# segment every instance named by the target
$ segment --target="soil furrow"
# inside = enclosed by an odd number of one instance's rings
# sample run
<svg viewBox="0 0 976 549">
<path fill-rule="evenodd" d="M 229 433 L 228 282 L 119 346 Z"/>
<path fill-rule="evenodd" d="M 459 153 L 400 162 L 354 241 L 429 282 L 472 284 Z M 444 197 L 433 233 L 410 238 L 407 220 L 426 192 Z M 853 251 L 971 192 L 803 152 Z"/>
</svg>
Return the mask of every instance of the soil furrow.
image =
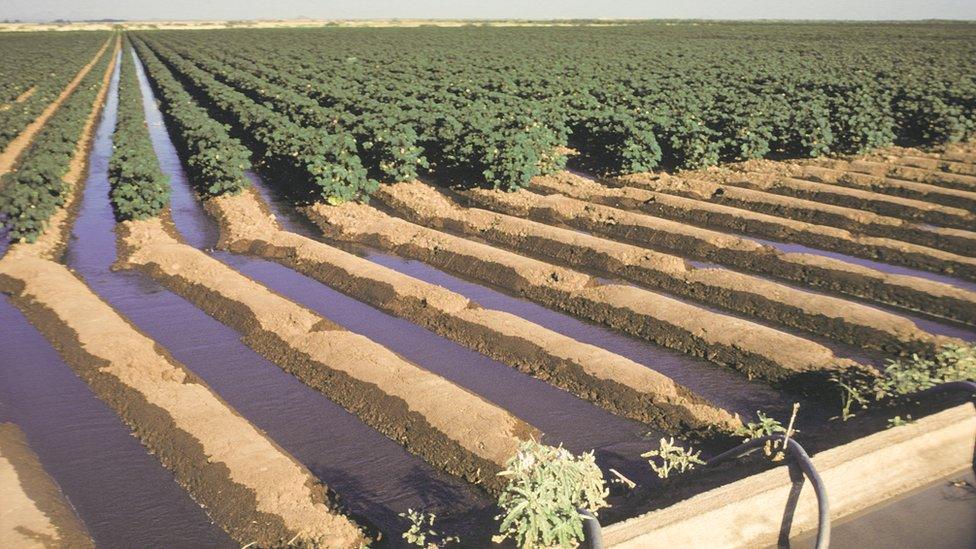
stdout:
<svg viewBox="0 0 976 549">
<path fill-rule="evenodd" d="M 635 287 L 616 284 L 602 284 L 594 277 L 411 223 L 385 214 L 366 205 L 346 204 L 336 207 L 317 204 L 309 209 L 309 214 L 328 236 L 393 251 L 399 255 L 414 258 L 479 281 L 490 283 L 544 304 L 584 318 L 605 324 L 644 339 L 725 365 L 771 381 L 780 381 L 818 378 L 836 370 L 857 366 L 852 361 L 836 358 L 829 349 L 818 344 L 747 321 L 722 315 Z"/>
<path fill-rule="evenodd" d="M 82 67 L 76 75 L 53 102 L 45 108 L 37 118 L 25 127 L 19 135 L 9 142 L 8 146 L 0 154 L 0 177 L 12 169 L 20 155 L 31 143 L 35 136 L 60 106 L 73 92 L 102 56 L 112 42 L 119 40 L 115 37 L 108 38 L 89 63 Z"/>
<path fill-rule="evenodd" d="M 320 242 L 279 229 L 252 194 L 244 193 L 236 197 L 219 197 L 208 202 L 208 208 L 220 221 L 222 236 L 220 246 L 239 253 L 246 253 L 272 259 L 391 314 L 405 318 L 441 335 L 545 380 L 621 415 L 652 424 L 669 431 L 725 429 L 736 423 L 730 414 L 709 404 L 689 390 L 657 372 L 597 347 L 581 343 L 510 314 L 485 308 L 456 293 L 399 273 Z"/>
<path fill-rule="evenodd" d="M 780 175 L 751 171 L 735 171 L 719 169 L 693 173 L 694 176 L 705 180 L 773 194 L 797 198 L 796 204 L 807 204 L 811 202 L 842 207 L 848 210 L 873 212 L 881 216 L 959 228 L 972 228 L 975 224 L 971 206 L 976 202 L 976 193 L 947 189 L 943 190 L 956 200 L 946 204 L 933 201 L 923 192 L 919 198 L 892 195 L 864 188 L 854 188 L 846 186 L 832 185 L 827 182 L 810 181 L 789 175 Z M 687 175 L 690 182 L 693 175 Z M 854 220 L 863 223 L 861 219 Z"/>
<path fill-rule="evenodd" d="M 953 189 L 931 184 L 897 179 L 889 177 L 839 170 L 818 166 L 794 166 L 797 170 L 796 177 L 817 182 L 861 189 L 869 191 L 888 194 L 945 205 L 961 207 L 971 211 L 976 211 L 976 192 Z"/>
<path fill-rule="evenodd" d="M 561 176 L 534 179 L 532 188 L 556 194 L 542 195 L 526 191 L 514 193 L 504 202 L 478 203 L 483 207 L 518 217 L 565 225 L 668 253 L 736 268 L 834 292 L 849 295 L 976 325 L 976 294 L 947 284 L 903 275 L 894 275 L 827 257 L 796 253 L 783 253 L 769 246 L 735 236 L 630 211 L 644 209 L 644 202 L 588 180 L 566 174 Z"/>
<path fill-rule="evenodd" d="M 827 166 L 835 169 L 869 174 L 879 176 L 883 176 L 936 185 L 972 192 L 976 192 L 976 176 L 930 170 L 913 167 L 866 160 L 840 161 L 826 162 Z"/>
<path fill-rule="evenodd" d="M 537 190 L 544 192 L 557 192 L 608 205 L 622 207 L 624 202 L 635 205 L 634 209 L 655 216 L 758 237 L 801 244 L 815 248 L 839 252 L 849 255 L 944 274 L 967 273 L 967 278 L 976 279 L 976 259 L 954 253 L 903 241 L 855 234 L 840 228 L 822 225 L 715 203 L 632 187 L 606 187 L 572 174 L 563 173 L 533 180 Z M 581 196 L 581 188 L 591 191 Z"/>
<path fill-rule="evenodd" d="M 12 423 L 0 423 L 0 491 L 4 504 L 0 512 L 0 543 L 5 547 L 25 547 L 32 546 L 87 548 L 95 546 L 85 527 L 53 479 L 48 475 L 20 429 Z"/>
<path fill-rule="evenodd" d="M 942 339 L 921 331 L 909 321 L 895 315 L 845 300 L 804 291 L 756 277 L 724 269 L 697 268 L 678 257 L 537 222 L 475 208 L 463 208 L 429 186 L 416 182 L 381 187 L 377 196 L 387 205 L 416 223 L 478 237 L 516 251 L 562 262 L 578 268 L 593 268 L 634 282 L 724 308 L 858 345 L 897 353 L 931 349 L 939 345 Z M 505 200 L 501 191 L 479 190 L 463 191 L 462 198 L 483 195 L 483 201 Z"/>
<path fill-rule="evenodd" d="M 872 212 L 741 187 L 708 181 L 680 178 L 662 174 L 634 174 L 614 179 L 615 184 L 715 203 L 800 221 L 839 228 L 861 235 L 895 239 L 956 253 L 971 253 L 976 245 L 976 233 L 965 229 L 974 227 L 976 216 L 964 210 L 953 209 L 960 214 L 952 223 L 938 222 L 946 227 L 929 226 Z M 861 192 L 854 189 L 848 189 L 850 193 Z M 734 174 L 733 180 L 743 178 Z M 808 183 L 814 185 L 831 186 L 815 183 Z"/>
<path fill-rule="evenodd" d="M 351 333 L 309 310 L 274 293 L 201 252 L 170 237 L 159 219 L 123 223 L 120 227 L 123 250 L 121 265 L 137 268 L 243 334 L 245 343 L 391 438 L 398 441 L 433 464 L 491 490 L 499 489 L 503 481 L 494 475 L 515 452 L 520 441 L 540 434 L 537 430 L 489 402 L 405 360 L 364 337 Z"/>
<path fill-rule="evenodd" d="M 297 535 L 307 540 L 322 539 L 338 547 L 355 547 L 363 539 L 358 527 L 333 510 L 325 487 L 319 484 L 312 474 L 246 421 L 156 343 L 136 330 L 63 265 L 12 250 L 0 264 L 0 283 L 18 307 L 61 352 L 68 364 L 90 385 L 94 392 L 114 409 L 148 447 L 225 530 L 242 543 L 257 541 L 263 545 L 283 543 Z"/>
</svg>

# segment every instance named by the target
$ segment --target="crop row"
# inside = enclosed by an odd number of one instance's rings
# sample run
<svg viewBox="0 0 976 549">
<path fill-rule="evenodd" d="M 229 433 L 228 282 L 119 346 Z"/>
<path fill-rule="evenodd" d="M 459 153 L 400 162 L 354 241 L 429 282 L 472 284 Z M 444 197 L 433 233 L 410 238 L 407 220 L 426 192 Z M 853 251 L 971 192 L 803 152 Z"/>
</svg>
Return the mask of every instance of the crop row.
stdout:
<svg viewBox="0 0 976 549">
<path fill-rule="evenodd" d="M 5 52 L 0 62 L 0 150 L 4 149 L 43 109 L 55 99 L 78 69 L 90 59 L 107 38 L 107 33 L 72 33 L 10 33 L 0 36 L 0 51 Z"/>
<path fill-rule="evenodd" d="M 33 242 L 45 229 L 50 218 L 65 202 L 69 189 L 63 178 L 68 171 L 83 129 L 92 110 L 92 104 L 99 92 L 102 75 L 112 56 L 110 49 L 87 74 L 72 95 L 65 101 L 37 135 L 32 144 L 22 155 L 19 168 L 5 176 L 0 195 L 0 213 L 11 240 Z"/>
<path fill-rule="evenodd" d="M 148 70 L 148 77 L 160 102 L 160 106 L 174 130 L 173 137 L 179 143 L 184 162 L 192 181 L 205 196 L 218 196 L 225 193 L 238 193 L 249 184 L 243 172 L 251 168 L 250 153 L 241 143 L 229 135 L 226 128 L 210 116 L 175 79 L 170 71 L 147 49 L 136 43 L 136 47 L 139 51 L 139 60 Z"/>
<path fill-rule="evenodd" d="M 140 90 L 133 59 L 129 49 L 125 49 L 119 74 L 117 119 L 113 139 L 113 151 L 109 164 L 109 180 L 111 184 L 111 198 L 118 220 L 141 219 L 158 215 L 168 205 L 170 192 L 168 179 L 160 170 L 145 121 Z"/>
<path fill-rule="evenodd" d="M 743 26 L 734 37 L 718 33 L 704 40 L 692 26 L 643 24 L 611 28 L 465 29 L 395 29 L 367 32 L 344 29 L 179 32 L 146 33 L 143 37 L 157 47 L 165 47 L 256 100 L 265 101 L 297 123 L 353 137 L 355 153 L 372 178 L 402 181 L 427 168 L 446 175 L 471 174 L 495 187 L 520 187 L 532 176 L 561 167 L 563 146 L 580 152 L 579 164 L 589 169 L 616 173 L 646 171 L 660 164 L 689 167 L 773 155 L 814 156 L 831 152 L 856 152 L 892 142 L 934 142 L 964 138 L 973 133 L 976 84 L 963 76 L 972 62 L 957 35 L 972 33 L 967 27 L 931 25 L 912 28 L 913 36 L 872 26 L 838 40 L 836 31 L 823 26 Z M 935 58 L 927 51 L 933 39 L 947 43 Z"/>
</svg>

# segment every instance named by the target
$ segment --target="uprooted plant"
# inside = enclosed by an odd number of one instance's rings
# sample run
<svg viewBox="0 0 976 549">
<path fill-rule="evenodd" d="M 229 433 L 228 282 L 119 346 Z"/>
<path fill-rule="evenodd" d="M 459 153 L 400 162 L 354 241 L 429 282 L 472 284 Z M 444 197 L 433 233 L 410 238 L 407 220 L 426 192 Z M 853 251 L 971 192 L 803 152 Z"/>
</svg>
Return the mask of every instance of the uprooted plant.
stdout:
<svg viewBox="0 0 976 549">
<path fill-rule="evenodd" d="M 868 376 L 860 372 L 847 372 L 830 378 L 841 388 L 841 418 L 845 421 L 854 416 L 853 408 L 865 409 L 871 403 L 894 397 L 914 394 L 947 382 L 958 381 L 976 381 L 976 344 L 969 343 L 961 345 L 945 345 L 930 357 L 914 354 L 907 358 L 889 360 L 879 376 Z"/>
<path fill-rule="evenodd" d="M 499 474 L 509 479 L 497 503 L 503 512 L 495 519 L 500 519 L 499 534 L 492 539 L 497 542 L 510 538 L 523 548 L 576 547 L 584 538 L 583 521 L 587 519 L 579 510 L 585 510 L 595 515 L 600 509 L 608 506 L 605 499 L 609 494 L 601 471 L 592 452 L 576 456 L 561 447 L 553 447 L 531 440 L 522 443 L 517 453 Z"/>
<path fill-rule="evenodd" d="M 698 465 L 705 465 L 704 461 L 700 459 L 701 451 L 696 451 L 692 448 L 685 448 L 675 444 L 674 437 L 669 439 L 661 438 L 658 449 L 641 454 L 641 457 L 647 458 L 651 469 L 662 479 L 667 479 L 673 471 L 684 473 L 693 469 Z"/>
<path fill-rule="evenodd" d="M 794 429 L 795 420 L 799 409 L 799 404 L 795 402 L 788 426 L 784 427 L 780 421 L 765 415 L 762 411 L 757 411 L 758 421 L 745 424 L 737 428 L 733 434 L 744 437 L 743 442 L 776 434 L 784 434 L 786 440 L 767 440 L 763 447 L 765 455 L 775 461 L 781 461 L 784 457 L 783 451 L 789 438 L 798 431 Z"/>
</svg>

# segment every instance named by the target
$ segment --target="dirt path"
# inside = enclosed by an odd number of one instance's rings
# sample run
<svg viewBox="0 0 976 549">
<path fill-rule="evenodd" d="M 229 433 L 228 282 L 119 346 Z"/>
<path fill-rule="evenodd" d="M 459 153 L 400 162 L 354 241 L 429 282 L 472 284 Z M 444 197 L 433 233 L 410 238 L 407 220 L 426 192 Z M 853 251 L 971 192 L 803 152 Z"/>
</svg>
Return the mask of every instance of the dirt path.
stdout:
<svg viewBox="0 0 976 549">
<path fill-rule="evenodd" d="M 95 547 L 86 529 L 55 482 L 44 470 L 38 458 L 31 449 L 24 435 L 17 426 L 11 423 L 1 423 L 0 428 L 0 500 L 3 504 L 0 508 L 0 546 L 12 548 L 45 547 L 62 547 L 85 548 Z"/>
<path fill-rule="evenodd" d="M 697 268 L 678 257 L 533 221 L 475 208 L 463 208 L 427 184 L 413 182 L 381 187 L 377 192 L 379 199 L 405 217 L 417 223 L 481 238 L 525 254 L 549 258 L 579 268 L 597 269 L 646 286 L 785 325 L 798 328 L 856 345 L 898 352 L 929 350 L 940 344 L 941 339 L 918 329 L 911 321 L 861 304 L 797 289 L 753 276 L 725 269 Z M 461 192 L 461 198 L 474 197 L 475 201 L 502 203 L 512 198 L 511 193 L 484 189 Z"/>
<path fill-rule="evenodd" d="M 547 223 L 561 223 L 580 229 L 675 255 L 716 263 L 813 287 L 893 305 L 976 325 L 976 294 L 947 284 L 910 276 L 892 274 L 828 257 L 802 253 L 785 253 L 751 240 L 637 212 L 649 206 L 639 193 L 652 193 L 638 189 L 628 194 L 571 174 L 563 173 L 533 180 L 531 189 L 548 193 L 544 195 L 526 191 L 516 192 L 519 202 L 506 205 L 480 204 L 485 207 L 518 217 L 527 217 Z"/>
<path fill-rule="evenodd" d="M 21 153 L 30 145 L 36 135 L 48 120 L 77 87 L 83 79 L 98 61 L 114 39 L 118 49 L 119 37 L 112 37 L 101 47 L 89 63 L 82 67 L 76 75 L 53 102 L 16 137 L 7 146 L 0 154 L 0 176 L 11 171 Z"/>
<path fill-rule="evenodd" d="M 281 229 L 251 192 L 235 196 L 225 196 L 208 201 L 207 208 L 220 222 L 222 236 L 220 246 L 239 253 L 248 253 L 277 261 L 386 312 L 408 319 L 434 332 L 532 375 L 536 376 L 621 415 L 673 431 L 725 429 L 737 423 L 730 414 L 708 403 L 688 389 L 649 368 L 595 346 L 584 344 L 508 313 L 483 308 L 465 297 L 438 286 L 402 274 L 331 246 Z"/>
</svg>

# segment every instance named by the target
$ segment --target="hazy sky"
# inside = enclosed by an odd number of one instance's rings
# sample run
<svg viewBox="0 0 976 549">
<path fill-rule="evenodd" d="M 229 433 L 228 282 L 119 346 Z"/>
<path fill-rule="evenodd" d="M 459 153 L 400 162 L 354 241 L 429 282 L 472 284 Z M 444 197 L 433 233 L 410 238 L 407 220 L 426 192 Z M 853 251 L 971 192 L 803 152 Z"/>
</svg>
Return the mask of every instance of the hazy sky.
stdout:
<svg viewBox="0 0 976 549">
<path fill-rule="evenodd" d="M 687 0 L 683 1 L 667 0 L 497 0 L 482 2 L 463 0 L 281 0 L 271 1 L 239 0 L 0 0 L 0 19 L 44 20 L 117 18 L 122 19 L 284 19 L 300 17 L 353 19 L 358 18 L 526 18 L 530 19 L 603 18 L 827 19 L 976 19 L 976 0 Z"/>
</svg>

